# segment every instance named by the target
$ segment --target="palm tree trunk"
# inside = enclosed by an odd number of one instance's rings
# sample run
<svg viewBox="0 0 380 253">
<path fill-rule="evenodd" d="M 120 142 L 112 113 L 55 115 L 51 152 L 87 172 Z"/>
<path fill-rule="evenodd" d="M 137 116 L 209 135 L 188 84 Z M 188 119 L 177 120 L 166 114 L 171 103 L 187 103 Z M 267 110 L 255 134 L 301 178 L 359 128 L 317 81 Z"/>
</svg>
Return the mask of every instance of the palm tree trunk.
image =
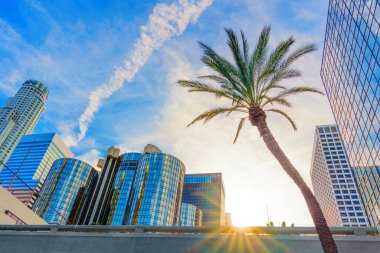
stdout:
<svg viewBox="0 0 380 253">
<path fill-rule="evenodd" d="M 265 114 L 264 116 L 257 120 L 257 118 L 253 123 L 251 119 L 251 124 L 257 127 L 266 145 L 271 152 L 278 161 L 285 171 L 292 179 L 300 189 L 304 198 L 306 202 L 316 228 L 323 249 L 325 253 L 337 253 L 338 250 L 328 226 L 325 218 L 318 202 L 314 195 L 301 176 L 280 147 L 267 126 Z"/>
</svg>

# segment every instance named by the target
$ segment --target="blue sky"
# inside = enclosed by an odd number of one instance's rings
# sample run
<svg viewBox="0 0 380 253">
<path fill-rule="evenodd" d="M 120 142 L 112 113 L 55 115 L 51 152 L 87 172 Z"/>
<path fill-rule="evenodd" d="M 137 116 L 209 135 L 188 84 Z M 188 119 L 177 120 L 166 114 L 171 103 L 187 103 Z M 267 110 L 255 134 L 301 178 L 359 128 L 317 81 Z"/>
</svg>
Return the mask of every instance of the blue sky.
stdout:
<svg viewBox="0 0 380 253">
<path fill-rule="evenodd" d="M 209 96 L 188 94 L 173 83 L 180 78 L 193 78 L 208 71 L 200 63 L 199 40 L 210 45 L 227 57 L 230 57 L 225 46 L 226 38 L 223 28 L 243 29 L 253 46 L 262 27 L 267 24 L 272 24 L 272 46 L 293 34 L 299 44 L 310 42 L 316 42 L 320 50 L 298 64 L 305 76 L 298 79 L 293 84 L 305 84 L 322 89 L 319 74 L 328 0 L 271 0 L 209 1 L 210 5 L 199 11 L 198 20 L 189 23 L 181 34 L 172 36 L 159 48 L 154 50 L 144 66 L 137 73 L 131 82 L 124 82 L 124 86 L 103 101 L 99 110 L 95 114 L 84 139 L 71 148 L 76 155 L 92 163 L 113 144 L 125 150 L 140 150 L 148 143 L 156 144 L 165 152 L 175 155 L 185 163 L 188 172 L 223 172 L 227 197 L 227 211 L 232 212 L 234 224 L 263 225 L 266 221 L 266 205 L 269 205 L 270 218 L 276 222 L 285 221 L 299 225 L 311 225 L 311 220 L 301 195 L 266 149 L 255 129 L 245 128 L 237 144 L 231 145 L 239 117 L 221 118 L 207 125 L 185 128 L 186 124 L 199 113 L 218 102 Z M 159 1 L 71 1 L 67 0 L 45 1 L 30 0 L 21 1 L 0 1 L 0 102 L 4 103 L 8 96 L 12 96 L 26 79 L 37 79 L 46 84 L 50 92 L 45 111 L 34 132 L 57 132 L 64 137 L 78 135 L 78 119 L 88 105 L 91 92 L 103 85 L 109 83 L 116 66 L 121 66 L 131 57 L 141 33 L 141 27 L 149 22 L 149 17 L 158 5 L 172 6 L 177 0 Z M 284 120 L 276 117 L 270 118 L 271 128 L 288 154 L 308 182 L 315 124 L 334 123 L 326 97 L 312 95 L 292 100 L 295 107 L 290 113 L 297 121 L 300 131 L 294 133 Z"/>
</svg>

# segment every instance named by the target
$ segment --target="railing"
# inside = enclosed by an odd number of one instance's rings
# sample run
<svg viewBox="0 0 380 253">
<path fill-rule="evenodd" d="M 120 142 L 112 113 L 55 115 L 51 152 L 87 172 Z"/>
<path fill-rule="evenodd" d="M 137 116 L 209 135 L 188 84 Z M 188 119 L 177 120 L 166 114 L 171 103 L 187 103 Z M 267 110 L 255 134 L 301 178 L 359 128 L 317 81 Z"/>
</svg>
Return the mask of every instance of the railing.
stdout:
<svg viewBox="0 0 380 253">
<path fill-rule="evenodd" d="M 132 226 L 124 225 L 120 226 L 102 225 L 0 225 L 0 236 L 2 231 L 15 231 L 38 232 L 79 232 L 102 233 L 118 232 L 121 233 L 150 233 L 185 234 L 231 234 L 276 235 L 316 235 L 316 229 L 312 227 L 206 227 L 208 226 L 198 227 L 172 226 Z M 330 229 L 333 235 L 343 235 L 366 236 L 380 236 L 380 227 L 332 227 Z"/>
</svg>

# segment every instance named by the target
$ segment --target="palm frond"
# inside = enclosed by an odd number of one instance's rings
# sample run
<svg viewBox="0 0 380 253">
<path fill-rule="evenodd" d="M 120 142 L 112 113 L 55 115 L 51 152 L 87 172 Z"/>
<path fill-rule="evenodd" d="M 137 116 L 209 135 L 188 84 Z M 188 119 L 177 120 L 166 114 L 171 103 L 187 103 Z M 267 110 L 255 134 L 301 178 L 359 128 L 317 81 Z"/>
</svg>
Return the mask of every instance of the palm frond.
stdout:
<svg viewBox="0 0 380 253">
<path fill-rule="evenodd" d="M 228 37 L 228 41 L 227 43 L 232 53 L 236 64 L 239 70 L 242 83 L 246 84 L 247 82 L 246 70 L 245 61 L 241 51 L 239 42 L 237 37 L 233 30 L 225 28 Z"/>
<path fill-rule="evenodd" d="M 281 110 L 277 109 L 269 109 L 264 111 L 274 112 L 279 114 L 283 116 L 289 121 L 292 126 L 295 132 L 297 129 L 297 127 L 294 121 L 293 120 L 288 114 Z"/>
<path fill-rule="evenodd" d="M 226 89 L 214 87 L 213 85 L 208 84 L 194 80 L 179 80 L 178 79 L 177 84 L 183 87 L 189 88 L 188 91 L 191 92 L 202 92 L 214 94 L 217 98 L 226 97 L 224 98 L 234 99 L 234 94 L 230 91 Z"/>
<path fill-rule="evenodd" d="M 299 87 L 294 87 L 284 90 L 279 93 L 277 97 L 281 97 L 282 98 L 287 96 L 296 94 L 306 92 L 318 93 L 319 94 L 323 95 L 325 94 L 321 91 L 317 89 L 311 87 L 301 86 L 297 86 Z"/>
<path fill-rule="evenodd" d="M 274 97 L 269 97 L 265 95 L 264 95 L 262 99 L 259 101 L 263 102 L 261 103 L 261 107 L 263 108 L 267 105 L 270 104 L 272 105 L 277 104 L 288 107 L 292 107 L 291 103 L 285 99 L 281 97 L 276 96 Z"/>
<path fill-rule="evenodd" d="M 241 130 L 244 124 L 247 117 L 243 117 L 245 118 L 241 118 L 239 123 L 238 127 L 233 143 L 235 144 L 239 136 Z"/>
<path fill-rule="evenodd" d="M 244 107 L 240 106 L 233 106 L 235 107 L 230 107 L 222 108 L 224 107 L 216 108 L 212 109 L 205 112 L 201 114 L 186 126 L 188 127 L 194 124 L 199 121 L 204 121 L 203 124 L 207 123 L 208 121 L 221 114 L 235 112 L 233 111 L 242 112 L 247 112 Z"/>
<path fill-rule="evenodd" d="M 313 52 L 317 50 L 317 46 L 314 44 L 309 44 L 304 46 L 300 48 L 299 48 L 293 52 L 286 58 L 285 62 L 289 65 L 295 61 L 299 58 L 309 53 Z"/>
<path fill-rule="evenodd" d="M 216 75 L 201 75 L 203 76 L 199 76 L 198 78 L 203 79 L 208 79 L 216 82 L 220 84 L 229 86 L 230 82 L 224 77 L 223 77 Z"/>
</svg>

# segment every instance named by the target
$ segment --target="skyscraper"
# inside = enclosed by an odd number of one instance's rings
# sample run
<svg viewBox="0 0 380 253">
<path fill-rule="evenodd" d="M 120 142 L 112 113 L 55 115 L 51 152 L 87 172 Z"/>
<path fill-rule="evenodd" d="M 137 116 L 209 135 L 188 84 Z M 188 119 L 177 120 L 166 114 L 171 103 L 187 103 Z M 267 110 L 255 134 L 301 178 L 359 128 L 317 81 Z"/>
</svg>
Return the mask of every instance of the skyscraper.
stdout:
<svg viewBox="0 0 380 253">
<path fill-rule="evenodd" d="M 143 154 L 139 153 L 127 153 L 122 155 L 122 161 L 118 172 L 117 173 L 116 178 L 114 182 L 114 188 L 113 195 L 111 200 L 110 209 L 110 215 L 109 213 L 107 224 L 114 225 L 119 225 L 126 224 L 126 216 L 127 208 L 130 202 L 131 198 L 131 194 L 134 182 L 139 160 Z"/>
<path fill-rule="evenodd" d="M 329 5 L 321 74 L 328 98 L 347 152 L 352 169 L 362 170 L 355 173 L 365 176 L 357 179 L 358 187 L 362 195 L 370 195 L 371 202 L 365 204 L 367 214 L 371 225 L 375 226 L 380 224 L 380 195 L 373 191 L 373 187 L 378 181 L 378 176 L 376 166 L 380 164 L 380 33 L 380 19 L 378 14 L 380 10 L 380 2 L 372 0 L 364 1 L 342 0 L 331 0 Z"/>
<path fill-rule="evenodd" d="M 127 224 L 132 225 L 160 225 L 167 226 L 179 224 L 182 194 L 185 172 L 185 165 L 177 158 L 168 154 L 162 153 L 157 148 L 150 153 L 146 153 L 140 158 L 133 188 L 131 198 L 131 203 L 127 211 Z"/>
<path fill-rule="evenodd" d="M 32 208 L 36 196 L 40 190 L 45 179 L 53 163 L 56 159 L 67 157 L 73 157 L 72 153 L 59 136 L 55 133 L 49 133 L 45 134 L 38 134 L 24 135 L 20 141 L 3 169 L 0 173 L 0 184 L 7 189 L 26 205 Z"/>
<path fill-rule="evenodd" d="M 202 210 L 195 206 L 190 204 L 182 203 L 181 208 L 180 217 L 180 221 L 179 225 L 182 226 L 202 226 Z"/>
<path fill-rule="evenodd" d="M 105 160 L 99 160 L 98 167 L 102 168 L 100 174 L 99 179 L 97 183 L 91 198 L 84 222 L 84 224 L 106 224 L 110 210 L 111 200 L 115 190 L 114 185 L 114 181 L 120 165 L 122 160 L 119 158 L 119 154 L 120 150 L 112 146 L 108 149 L 107 154 Z"/>
<path fill-rule="evenodd" d="M 344 148 L 336 125 L 329 125 L 325 126 L 317 126 L 316 128 L 311 167 L 311 177 L 313 189 L 316 197 L 321 207 L 329 226 L 350 226 L 355 227 L 368 225 L 367 220 L 362 203 Z"/>
<path fill-rule="evenodd" d="M 380 226 L 380 167 L 378 164 L 377 166 L 367 167 L 357 167 L 353 170 L 355 179 L 357 183 L 359 191 L 361 195 L 364 207 L 366 211 L 369 223 L 372 226 Z"/>
<path fill-rule="evenodd" d="M 72 158 L 62 158 L 55 161 L 52 166 L 44 184 L 43 185 L 40 196 L 37 200 L 33 208 L 34 211 L 47 222 L 53 224 L 81 224 L 85 216 L 85 212 L 98 176 L 98 172 L 90 165 L 80 160 Z"/>
<path fill-rule="evenodd" d="M 203 173 L 201 174 L 189 174 L 185 175 L 185 181 L 183 189 L 182 203 L 192 204 L 202 210 L 202 225 L 207 226 L 225 226 L 225 195 L 223 182 L 221 173 Z"/>
<path fill-rule="evenodd" d="M 26 80 L 23 84 L 14 97 L 9 98 L 0 110 L 0 172 L 4 165 L 8 160 L 13 151 L 24 134 L 30 134 L 33 130 L 37 122 L 45 108 L 44 102 L 48 96 L 48 90 L 41 82 L 34 80 Z"/>
</svg>

